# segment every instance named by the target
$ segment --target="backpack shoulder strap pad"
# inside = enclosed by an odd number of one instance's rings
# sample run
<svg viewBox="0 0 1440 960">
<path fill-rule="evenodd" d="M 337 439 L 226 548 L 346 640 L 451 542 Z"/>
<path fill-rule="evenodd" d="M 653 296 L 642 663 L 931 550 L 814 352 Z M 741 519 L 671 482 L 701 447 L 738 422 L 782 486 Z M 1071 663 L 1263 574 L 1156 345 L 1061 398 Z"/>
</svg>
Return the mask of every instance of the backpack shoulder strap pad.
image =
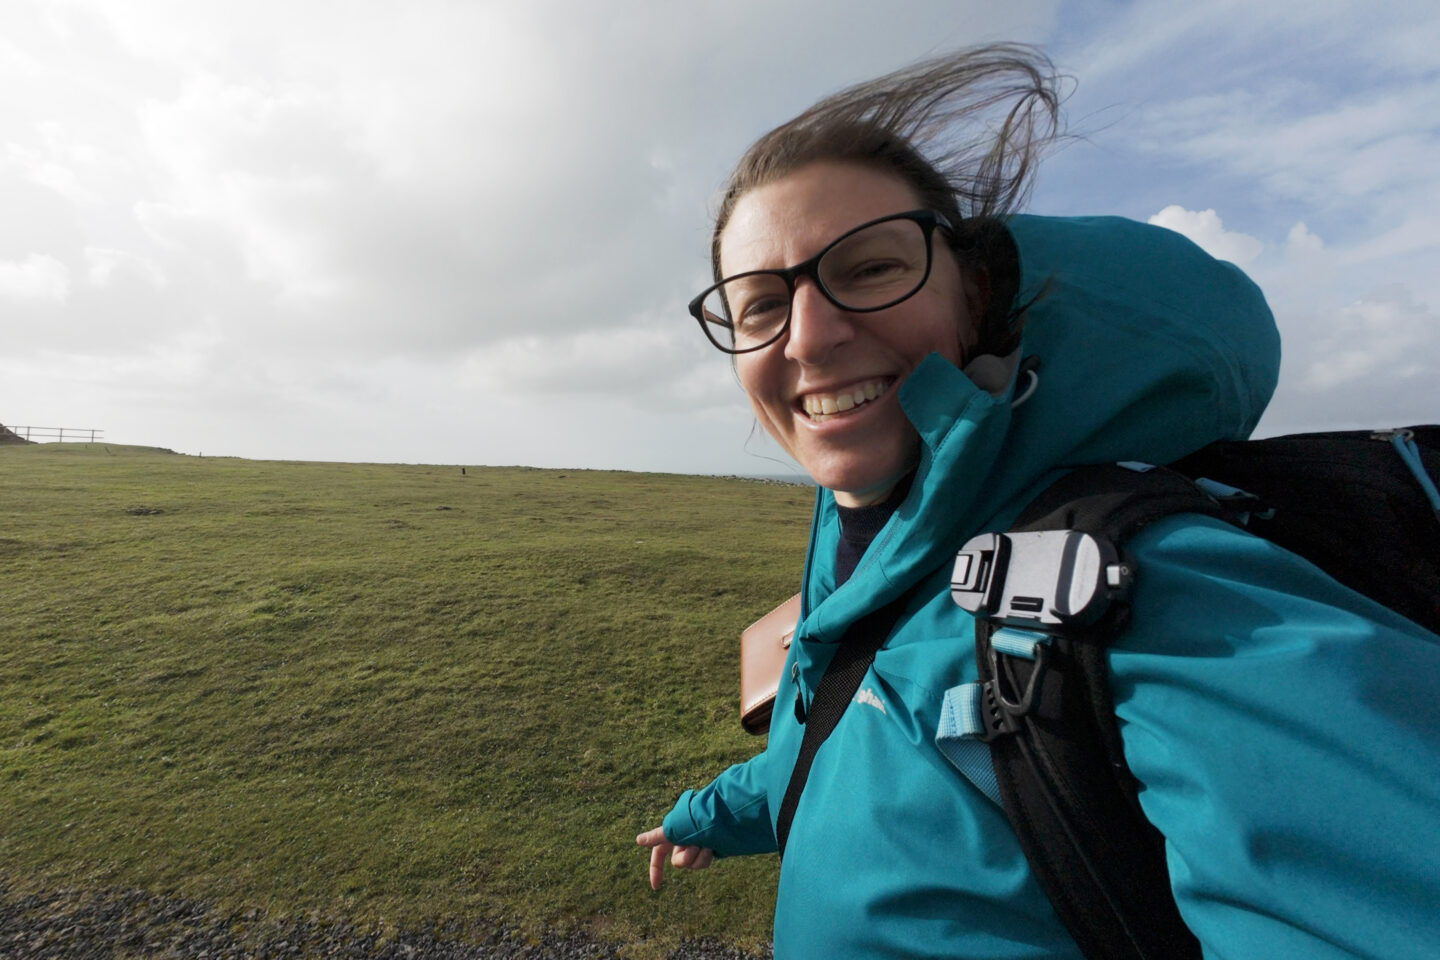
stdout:
<svg viewBox="0 0 1440 960">
<path fill-rule="evenodd" d="M 976 656 L 985 704 L 1000 717 L 986 723 L 992 763 L 1003 806 L 1039 883 L 1087 959 L 1200 958 L 1199 944 L 1182 921 L 1171 894 L 1162 835 L 1143 817 L 1124 755 L 1110 691 L 1104 644 L 1125 617 L 1124 595 L 1134 571 L 1123 550 L 1124 543 L 1149 522 L 1180 512 L 1224 517 L 1222 505 L 1183 477 L 1161 468 L 1107 465 L 1076 469 L 1052 485 L 1027 508 L 1010 531 L 966 544 L 974 571 L 989 561 L 988 582 L 980 586 L 978 572 L 952 596 L 976 614 Z M 1026 657 L 1010 643 L 991 643 L 1018 629 L 1040 632 L 1042 639 Z M 1036 612 L 1033 599 L 1048 589 L 1047 606 Z"/>
<path fill-rule="evenodd" d="M 1140 528 L 1158 518 L 1187 511 L 1222 516 L 1220 504 L 1187 479 L 1169 471 L 1138 464 L 1132 467 L 1112 466 L 1084 467 L 1065 476 L 1032 503 L 1008 532 L 979 534 L 958 550 L 951 578 L 951 596 L 960 607 L 993 623 L 1023 629 L 1072 632 L 1082 628 L 1099 639 L 1102 621 L 1112 629 L 1124 612 L 1111 606 L 1126 595 L 1133 578 L 1133 568 L 1120 548 Z"/>
</svg>

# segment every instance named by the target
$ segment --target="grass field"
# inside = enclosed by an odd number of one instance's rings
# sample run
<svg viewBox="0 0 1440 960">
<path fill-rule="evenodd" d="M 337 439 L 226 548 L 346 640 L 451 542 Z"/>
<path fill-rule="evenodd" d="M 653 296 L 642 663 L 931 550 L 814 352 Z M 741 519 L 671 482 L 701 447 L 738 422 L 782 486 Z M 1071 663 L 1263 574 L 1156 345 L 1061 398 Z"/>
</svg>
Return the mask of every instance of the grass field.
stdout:
<svg viewBox="0 0 1440 960">
<path fill-rule="evenodd" d="M 649 955 L 682 936 L 711 935 L 750 945 L 768 936 L 776 863 L 773 857 L 733 859 L 650 892 L 634 834 L 657 823 L 676 795 L 761 747 L 736 722 L 737 631 L 795 588 L 812 499 L 805 488 L 680 476 L 579 471 L 273 462 L 191 457 L 111 444 L 0 446 L 0 879 L 30 889 L 135 887 L 208 899 L 220 906 L 398 924 L 474 915 L 590 929 Z"/>
</svg>

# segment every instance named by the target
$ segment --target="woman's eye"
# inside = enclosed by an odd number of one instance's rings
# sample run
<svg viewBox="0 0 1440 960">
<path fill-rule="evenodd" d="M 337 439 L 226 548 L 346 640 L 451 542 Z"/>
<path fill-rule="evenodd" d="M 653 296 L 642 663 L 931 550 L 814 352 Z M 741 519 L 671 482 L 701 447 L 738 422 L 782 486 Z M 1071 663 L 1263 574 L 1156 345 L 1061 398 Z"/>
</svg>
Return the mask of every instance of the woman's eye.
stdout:
<svg viewBox="0 0 1440 960">
<path fill-rule="evenodd" d="M 788 306 L 788 302 L 783 298 L 776 296 L 766 296 L 745 304 L 737 317 L 737 322 L 743 325 L 759 325 L 771 322 L 783 317 Z"/>
<path fill-rule="evenodd" d="M 851 281 L 860 282 L 883 280 L 891 278 L 903 273 L 907 269 L 905 264 L 897 260 L 870 260 L 855 265 L 848 273 L 848 277 Z"/>
</svg>

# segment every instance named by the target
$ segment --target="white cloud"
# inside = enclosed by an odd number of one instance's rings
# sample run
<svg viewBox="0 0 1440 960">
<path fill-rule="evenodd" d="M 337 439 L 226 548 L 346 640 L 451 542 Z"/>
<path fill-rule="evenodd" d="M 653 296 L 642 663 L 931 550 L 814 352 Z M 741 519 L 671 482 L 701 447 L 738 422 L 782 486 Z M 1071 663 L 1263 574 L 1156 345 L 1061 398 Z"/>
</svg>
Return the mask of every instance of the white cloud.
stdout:
<svg viewBox="0 0 1440 960">
<path fill-rule="evenodd" d="M 1303 256 L 1316 253 L 1324 249 L 1324 244 L 1321 238 L 1310 232 L 1304 221 L 1299 221 L 1291 229 L 1287 235 L 1285 245 L 1287 253 L 1293 256 Z"/>
<path fill-rule="evenodd" d="M 695 413 L 719 409 L 735 412 L 746 405 L 727 359 L 707 345 L 692 324 L 683 324 L 670 317 L 655 317 L 643 321 L 570 335 L 532 335 L 507 339 L 478 349 L 465 360 L 465 378 L 480 388 L 513 395 L 540 394 L 551 396 L 622 396 L 644 406 L 682 407 Z"/>
<path fill-rule="evenodd" d="M 1431 310 L 1415 301 L 1411 292 L 1402 285 L 1396 284 L 1343 307 L 1329 327 L 1328 334 L 1315 340 L 1307 351 L 1310 355 L 1300 383 L 1302 390 L 1324 391 L 1361 380 L 1387 378 L 1402 381 L 1421 376 L 1440 353 L 1440 318 Z"/>
<path fill-rule="evenodd" d="M 22 300 L 62 303 L 68 299 L 70 291 L 70 272 L 68 267 L 53 257 L 41 254 L 31 254 L 21 261 L 0 261 L 0 297 Z"/>
<path fill-rule="evenodd" d="M 480 461 L 620 465 L 741 462 L 751 419 L 728 366 L 684 317 L 683 302 L 708 278 L 706 212 L 729 163 L 749 140 L 831 90 L 958 44 L 995 38 L 1046 42 L 1080 83 L 1074 113 L 1116 106 L 1096 143 L 1106 162 L 1065 189 L 1077 212 L 1145 216 L 1173 202 L 1169 225 L 1253 272 L 1284 326 L 1288 372 L 1277 407 L 1314 416 L 1371 402 L 1358 385 L 1386 384 L 1385 364 L 1335 331 L 1379 323 L 1423 359 L 1406 306 L 1368 294 L 1402 280 L 1416 304 L 1440 302 L 1426 262 L 1440 233 L 1439 111 L 1434 5 L 1386 5 L 1380 12 L 1333 0 L 1293 8 L 1232 0 L 1121 4 L 916 0 L 901 17 L 877 18 L 864 0 L 582 3 L 577 0 L 457 4 L 447 0 L 217 3 L 212 0 L 19 0 L 0 7 L 0 408 L 26 404 L 35 422 L 90 422 L 103 410 L 107 436 L 209 451 L 217 428 L 251 455 L 446 461 L 474 449 Z M 1064 154 L 1040 171 L 1041 186 L 1065 170 Z"/>
<path fill-rule="evenodd" d="M 1400 217 L 1388 224 L 1385 229 L 1350 245 L 1345 251 L 1344 261 L 1350 263 L 1381 261 L 1421 252 L 1430 252 L 1440 244 L 1440 202 L 1428 194 L 1416 197 L 1415 205 L 1418 209 L 1409 215 Z M 1426 207 L 1435 208 L 1427 212 Z M 1432 252 L 1431 263 L 1435 259 Z"/>
<path fill-rule="evenodd" d="M 1277 303 L 1276 312 L 1285 344 L 1280 386 L 1260 428 L 1261 435 L 1325 429 L 1360 429 L 1399 426 L 1433 421 L 1435 408 L 1440 405 L 1440 378 L 1435 375 L 1435 358 L 1440 355 L 1440 319 L 1433 307 L 1416 299 L 1407 285 L 1391 284 L 1344 305 L 1307 310 Z"/>
<path fill-rule="evenodd" d="M 1440 148 L 1440 127 L 1431 119 L 1440 115 L 1440 81 L 1433 76 L 1335 88 L 1336 77 L 1293 76 L 1247 77 L 1216 90 L 1181 90 L 1178 97 L 1153 99 L 1128 123 L 1137 145 L 1148 153 L 1175 159 L 1224 182 L 1250 186 L 1267 205 L 1283 202 L 1301 205 L 1315 217 L 1325 216 L 1359 229 L 1378 229 L 1398 217 L 1440 214 L 1440 169 L 1433 161 Z M 1365 69 L 1384 70 L 1384 64 L 1373 64 Z"/>
<path fill-rule="evenodd" d="M 1181 233 L 1212 256 L 1242 266 L 1249 264 L 1263 251 L 1265 245 L 1255 237 L 1239 232 L 1226 231 L 1220 218 L 1214 209 L 1191 211 L 1177 205 L 1170 205 L 1150 217 L 1147 222 Z"/>
<path fill-rule="evenodd" d="M 140 109 L 140 122 L 152 160 L 169 180 L 162 185 L 165 204 L 178 215 L 215 224 L 235 241 L 250 278 L 275 286 L 283 296 L 302 299 L 335 297 L 347 284 L 325 252 L 325 236 L 333 229 L 325 215 L 338 213 L 345 200 L 339 187 L 354 163 L 324 95 L 301 85 L 283 85 L 276 89 L 228 82 L 209 73 L 193 77 L 179 97 L 167 103 L 149 102 Z"/>
<path fill-rule="evenodd" d="M 48 188 L 75 203 L 85 203 L 94 202 L 96 196 L 84 184 L 74 169 L 55 162 L 37 151 L 27 150 L 12 143 L 7 145 L 7 163 L 21 171 L 22 175 L 34 183 Z"/>
<path fill-rule="evenodd" d="M 1422 76 L 1433 73 L 1435 65 L 1435 51 L 1440 48 L 1440 17 L 1436 17 L 1434 5 L 1422 1 L 1411 5 L 1420 17 L 1407 17 L 1401 22 L 1391 22 L 1383 18 L 1376 24 L 1373 33 L 1361 31 L 1355 34 L 1355 38 L 1373 58 L 1394 70 L 1404 70 Z M 1359 11 L 1367 12 L 1362 6 Z"/>
<path fill-rule="evenodd" d="M 100 287 L 108 286 L 121 278 L 130 277 L 136 278 L 154 287 L 163 287 L 166 281 L 162 269 L 152 260 L 125 250 L 102 247 L 85 247 L 84 256 L 87 265 L 86 278 L 90 284 Z"/>
</svg>

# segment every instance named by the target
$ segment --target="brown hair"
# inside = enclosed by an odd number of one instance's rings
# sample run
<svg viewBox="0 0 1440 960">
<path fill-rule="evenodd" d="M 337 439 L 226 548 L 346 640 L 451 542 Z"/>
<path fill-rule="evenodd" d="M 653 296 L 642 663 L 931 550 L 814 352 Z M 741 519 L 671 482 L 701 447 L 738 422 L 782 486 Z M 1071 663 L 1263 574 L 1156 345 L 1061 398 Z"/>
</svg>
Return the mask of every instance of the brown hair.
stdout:
<svg viewBox="0 0 1440 960">
<path fill-rule="evenodd" d="M 951 242 L 963 264 L 987 271 L 994 287 L 980 337 L 988 352 L 1003 352 L 1016 333 L 1011 307 L 1015 252 L 1009 236 L 995 221 L 1023 207 L 1040 154 L 1060 136 L 1061 79 L 1050 60 L 1037 48 L 1016 44 L 997 44 L 964 48 L 851 87 L 826 98 L 758 139 L 740 158 L 724 186 L 712 236 L 711 253 L 715 280 L 720 280 L 720 237 L 741 195 L 821 160 L 852 161 L 896 175 L 916 191 L 923 205 L 947 217 L 958 229 Z"/>
</svg>

